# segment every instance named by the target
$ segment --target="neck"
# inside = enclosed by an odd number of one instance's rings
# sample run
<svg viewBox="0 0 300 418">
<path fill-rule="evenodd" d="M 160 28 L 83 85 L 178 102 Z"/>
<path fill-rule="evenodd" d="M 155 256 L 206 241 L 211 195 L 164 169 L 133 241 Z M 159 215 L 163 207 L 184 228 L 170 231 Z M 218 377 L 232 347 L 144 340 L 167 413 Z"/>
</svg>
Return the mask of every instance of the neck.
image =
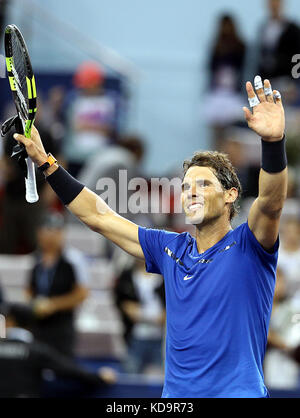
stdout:
<svg viewBox="0 0 300 418">
<path fill-rule="evenodd" d="M 273 15 L 271 18 L 271 20 L 278 21 L 282 21 L 283 19 L 284 18 L 280 15 Z"/>
<path fill-rule="evenodd" d="M 54 251 L 48 250 L 50 251 L 47 251 L 42 254 L 42 262 L 45 266 L 49 267 L 55 264 L 59 257 L 60 253 L 61 252 L 56 250 Z"/>
<path fill-rule="evenodd" d="M 198 252 L 201 254 L 213 246 L 223 238 L 232 228 L 230 222 L 224 221 L 223 217 L 211 223 L 196 226 L 196 239 Z"/>
</svg>

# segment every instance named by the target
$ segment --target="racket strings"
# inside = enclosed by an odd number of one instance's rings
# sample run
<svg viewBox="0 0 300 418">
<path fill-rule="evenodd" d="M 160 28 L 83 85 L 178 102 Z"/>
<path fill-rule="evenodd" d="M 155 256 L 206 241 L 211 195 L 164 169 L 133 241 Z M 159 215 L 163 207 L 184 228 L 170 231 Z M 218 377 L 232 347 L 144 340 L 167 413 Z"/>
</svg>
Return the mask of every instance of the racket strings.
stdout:
<svg viewBox="0 0 300 418">
<path fill-rule="evenodd" d="M 17 74 L 14 74 L 16 83 L 18 84 L 17 89 L 17 94 L 19 98 L 21 106 L 23 110 L 24 116 L 26 119 L 28 116 L 28 111 L 27 90 L 27 86 L 26 79 L 27 69 L 26 62 L 24 57 L 23 48 L 21 43 L 16 35 L 12 35 L 12 52 L 14 65 L 14 69 Z"/>
</svg>

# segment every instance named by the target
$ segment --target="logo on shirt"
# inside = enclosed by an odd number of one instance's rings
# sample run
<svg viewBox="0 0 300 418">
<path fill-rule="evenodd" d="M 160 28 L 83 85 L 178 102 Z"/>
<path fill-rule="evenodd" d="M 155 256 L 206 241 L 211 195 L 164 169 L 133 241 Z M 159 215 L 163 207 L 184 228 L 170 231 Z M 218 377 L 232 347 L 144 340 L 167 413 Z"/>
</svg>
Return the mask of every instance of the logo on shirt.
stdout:
<svg viewBox="0 0 300 418">
<path fill-rule="evenodd" d="M 183 262 L 167 247 L 166 246 L 164 250 L 168 256 L 172 258 L 175 262 L 180 264 L 180 265 L 184 266 Z"/>
<path fill-rule="evenodd" d="M 211 263 L 213 260 L 214 259 L 202 259 L 198 261 L 198 263 L 205 264 Z"/>
<path fill-rule="evenodd" d="M 185 282 L 187 280 L 189 280 L 193 278 L 193 276 L 190 276 L 186 275 L 184 278 Z"/>
<path fill-rule="evenodd" d="M 218 251 L 220 253 L 224 252 L 230 249 L 235 245 L 238 243 L 236 242 L 235 240 L 232 244 L 228 245 L 224 248 Z"/>
<path fill-rule="evenodd" d="M 190 270 L 182 261 L 179 257 L 178 257 L 167 247 L 164 248 L 165 253 L 177 263 L 184 267 L 186 270 Z M 231 248 L 237 244 L 237 242 L 235 241 L 228 245 L 224 248 L 218 251 L 218 254 L 223 253 L 226 251 L 230 250 Z M 205 259 L 203 258 L 199 260 L 198 263 L 203 264 L 208 264 L 214 261 L 214 258 L 209 259 Z M 192 278 L 192 276 L 186 276 L 185 275 L 184 280 L 188 280 Z"/>
</svg>

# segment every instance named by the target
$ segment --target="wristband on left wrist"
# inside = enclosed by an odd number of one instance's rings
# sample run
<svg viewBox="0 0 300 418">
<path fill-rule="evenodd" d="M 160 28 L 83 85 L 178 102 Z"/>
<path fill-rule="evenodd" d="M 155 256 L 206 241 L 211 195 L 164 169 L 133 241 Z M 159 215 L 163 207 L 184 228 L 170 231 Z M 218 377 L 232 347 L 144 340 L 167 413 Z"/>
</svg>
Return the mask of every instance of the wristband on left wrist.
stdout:
<svg viewBox="0 0 300 418">
<path fill-rule="evenodd" d="M 272 142 L 261 140 L 262 146 L 262 163 L 261 165 L 263 170 L 269 173 L 278 173 L 284 170 L 287 166 L 287 159 L 285 143 L 286 143 L 285 136 L 281 140 Z"/>
</svg>

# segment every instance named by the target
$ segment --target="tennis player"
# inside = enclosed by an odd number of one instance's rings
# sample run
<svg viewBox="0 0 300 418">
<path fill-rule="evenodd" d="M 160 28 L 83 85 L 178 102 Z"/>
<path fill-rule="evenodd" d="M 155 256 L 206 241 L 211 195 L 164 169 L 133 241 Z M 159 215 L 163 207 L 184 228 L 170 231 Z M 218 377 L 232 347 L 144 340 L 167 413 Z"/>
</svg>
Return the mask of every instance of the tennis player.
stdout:
<svg viewBox="0 0 300 418">
<path fill-rule="evenodd" d="M 145 260 L 147 271 L 163 274 L 166 292 L 167 325 L 165 382 L 162 396 L 175 398 L 220 397 L 269 397 L 263 375 L 263 365 L 273 298 L 279 241 L 278 234 L 280 217 L 287 191 L 287 164 L 284 133 L 285 125 L 284 111 L 280 93 L 272 89 L 269 81 L 256 76 L 254 86 L 247 81 L 246 88 L 251 109 L 243 108 L 249 127 L 261 137 L 262 163 L 259 180 L 259 195 L 251 207 L 247 222 L 233 230 L 230 222 L 235 212 L 235 206 L 241 189 L 236 173 L 227 157 L 217 152 L 196 153 L 191 161 L 185 162 L 182 199 L 185 212 L 196 228 L 196 239 L 187 233 L 180 234 L 140 227 L 120 216 L 108 207 L 102 199 L 82 185 L 57 164 L 52 156 L 46 154 L 37 130 L 33 131 L 31 140 L 16 134 L 16 139 L 25 145 L 29 155 L 45 174 L 50 185 L 70 211 L 89 227 L 101 234 L 135 257 Z"/>
</svg>

